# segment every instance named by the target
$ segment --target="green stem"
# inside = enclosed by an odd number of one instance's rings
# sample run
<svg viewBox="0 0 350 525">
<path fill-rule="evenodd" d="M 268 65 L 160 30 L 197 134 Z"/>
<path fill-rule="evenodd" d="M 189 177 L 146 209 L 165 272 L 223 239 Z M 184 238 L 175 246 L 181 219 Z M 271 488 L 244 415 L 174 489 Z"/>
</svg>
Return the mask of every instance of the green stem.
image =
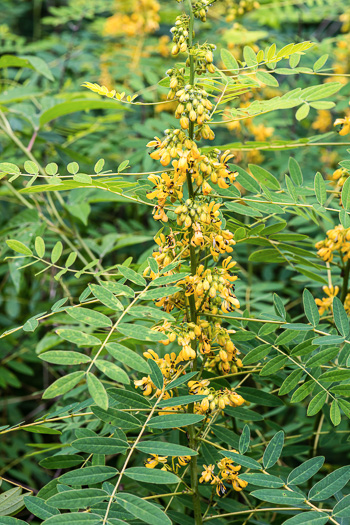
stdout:
<svg viewBox="0 0 350 525">
<path fill-rule="evenodd" d="M 348 293 L 349 282 L 350 270 L 350 261 L 348 261 L 345 266 L 344 268 L 343 281 L 341 291 L 341 295 L 340 299 L 343 304 L 344 304 L 346 297 Z"/>
<path fill-rule="evenodd" d="M 194 513 L 194 525 L 202 525 L 203 521 L 198 488 L 197 456 L 192 456 L 190 464 L 190 472 L 192 496 Z M 191 52 L 193 32 L 194 19 L 191 0 L 187 0 L 190 18 L 189 25 L 189 47 L 190 69 L 190 84 L 194 86 L 195 76 L 195 69 L 194 58 Z M 194 424 L 188 427 L 189 444 L 190 448 L 195 449 L 197 448 L 197 442 L 195 428 Z M 191 245 L 190 246 L 191 274 L 195 276 L 197 269 L 197 263 L 195 247 Z M 192 294 L 189 298 L 191 322 L 197 323 L 197 315 L 194 297 Z M 193 200 L 194 193 L 191 175 L 188 171 L 186 175 L 189 196 Z M 189 130 L 189 137 L 192 141 L 194 137 L 194 123 L 190 121 Z M 193 371 L 197 371 L 197 357 L 193 361 Z M 192 402 L 188 408 L 188 412 L 193 413 L 194 406 Z M 196 341 L 192 341 L 192 346 L 196 351 Z"/>
</svg>

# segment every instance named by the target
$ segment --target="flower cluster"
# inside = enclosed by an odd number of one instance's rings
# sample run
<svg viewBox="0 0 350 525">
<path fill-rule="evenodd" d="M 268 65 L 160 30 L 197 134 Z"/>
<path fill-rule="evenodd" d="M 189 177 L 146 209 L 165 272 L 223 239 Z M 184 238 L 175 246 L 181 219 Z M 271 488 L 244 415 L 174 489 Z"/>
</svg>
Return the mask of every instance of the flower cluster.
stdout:
<svg viewBox="0 0 350 525">
<path fill-rule="evenodd" d="M 227 2 L 226 21 L 231 22 L 244 15 L 244 14 L 249 12 L 260 7 L 259 1 L 253 0 L 239 0 L 238 2 L 235 0 L 230 0 Z"/>
<path fill-rule="evenodd" d="M 189 15 L 184 14 L 177 17 L 175 24 L 170 31 L 173 36 L 173 40 L 174 44 L 172 50 L 172 54 L 176 55 L 181 52 L 184 53 L 188 50 L 189 38 Z"/>
<path fill-rule="evenodd" d="M 317 253 L 324 261 L 329 262 L 333 261 L 335 251 L 340 257 L 343 262 L 348 262 L 350 255 L 350 228 L 345 229 L 342 225 L 339 225 L 334 228 L 327 231 L 325 239 L 316 243 Z"/>
<path fill-rule="evenodd" d="M 238 492 L 243 490 L 247 485 L 249 483 L 239 478 L 239 472 L 241 469 L 241 465 L 235 465 L 232 459 L 225 457 L 216 464 L 219 470 L 218 474 L 215 474 L 215 465 L 203 465 L 204 469 L 199 480 L 200 483 L 209 483 L 216 486 L 216 492 L 219 497 L 225 496 L 228 492 L 228 488 L 225 484 L 232 486 L 232 489 Z"/>
<path fill-rule="evenodd" d="M 160 6 L 158 2 L 154 0 L 130 0 L 127 2 L 116 2 L 116 12 L 106 20 L 104 31 L 104 34 L 114 36 L 121 34 L 133 37 L 142 33 L 151 33 L 157 30 L 159 26 L 159 12 Z"/>
<path fill-rule="evenodd" d="M 200 129 L 204 126 L 206 122 L 210 120 L 210 112 L 213 108 L 213 104 L 209 101 L 207 92 L 205 90 L 187 83 L 185 86 L 176 92 L 176 96 L 179 102 L 175 112 L 175 116 L 179 121 L 182 129 L 188 129 L 191 122 L 195 122 Z M 206 138 L 203 134 L 202 134 L 203 138 Z"/>
<path fill-rule="evenodd" d="M 150 457 L 147 458 L 145 462 L 145 467 L 152 469 L 156 468 L 159 464 L 161 466 L 160 470 L 169 471 L 176 473 L 178 473 L 179 469 L 180 468 L 188 465 L 192 456 L 180 456 L 171 458 L 171 465 L 168 464 L 169 456 L 162 456 L 155 454 L 150 454 Z"/>
</svg>

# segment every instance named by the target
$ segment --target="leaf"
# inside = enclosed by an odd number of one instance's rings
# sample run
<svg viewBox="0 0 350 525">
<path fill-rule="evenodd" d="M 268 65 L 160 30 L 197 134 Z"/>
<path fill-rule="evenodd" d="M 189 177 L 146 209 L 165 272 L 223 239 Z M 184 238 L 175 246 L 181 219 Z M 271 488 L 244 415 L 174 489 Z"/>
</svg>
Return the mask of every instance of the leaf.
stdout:
<svg viewBox="0 0 350 525">
<path fill-rule="evenodd" d="M 71 443 L 72 447 L 81 452 L 84 452 L 90 454 L 101 454 L 108 455 L 112 454 L 125 453 L 129 445 L 126 442 L 116 438 L 110 437 L 99 437 L 88 437 L 80 438 L 76 440 Z"/>
<path fill-rule="evenodd" d="M 249 191 L 256 193 L 260 193 L 260 186 L 259 184 L 249 173 L 239 166 L 234 164 L 229 164 L 230 169 L 234 172 L 238 172 L 238 177 L 237 179 L 241 185 Z"/>
<path fill-rule="evenodd" d="M 48 387 L 45 391 L 43 395 L 43 399 L 50 399 L 64 394 L 69 391 L 77 385 L 85 375 L 84 371 L 77 371 L 64 376 L 58 379 Z"/>
<path fill-rule="evenodd" d="M 296 403 L 301 401 L 304 399 L 312 392 L 316 385 L 315 381 L 311 380 L 304 382 L 293 394 L 291 399 L 291 403 Z"/>
<path fill-rule="evenodd" d="M 72 513 L 67 513 L 54 516 L 44 521 L 42 525 L 87 525 L 97 525 L 101 523 L 101 516 L 97 514 L 91 513 L 86 513 L 70 512 Z"/>
<path fill-rule="evenodd" d="M 345 466 L 336 470 L 318 482 L 313 486 L 309 492 L 308 497 L 309 500 L 317 501 L 321 501 L 325 500 L 329 498 L 342 489 L 348 482 L 350 478 L 350 466 Z"/>
<path fill-rule="evenodd" d="M 316 197 L 319 203 L 323 206 L 325 203 L 327 198 L 327 194 L 325 182 L 321 174 L 322 173 L 317 172 L 315 176 L 314 182 L 314 186 Z"/>
<path fill-rule="evenodd" d="M 317 306 L 313 297 L 309 290 L 305 289 L 304 288 L 303 297 L 303 302 L 306 316 L 309 322 L 316 328 L 319 323 L 320 317 Z"/>
<path fill-rule="evenodd" d="M 287 357 L 283 355 L 278 355 L 266 363 L 260 372 L 261 377 L 262 376 L 266 376 L 271 375 L 277 372 L 282 369 L 287 360 Z"/>
<path fill-rule="evenodd" d="M 115 359 L 125 364 L 131 368 L 138 371 L 149 374 L 150 372 L 150 368 L 147 362 L 140 356 L 134 351 L 118 343 L 108 343 L 106 346 L 108 353 Z"/>
<path fill-rule="evenodd" d="M 263 420 L 263 416 L 262 415 L 255 412 L 255 411 L 240 407 L 236 407 L 232 408 L 233 407 L 226 406 L 224 410 L 226 413 L 237 419 L 239 419 L 245 421 L 259 421 Z"/>
<path fill-rule="evenodd" d="M 320 375 L 319 379 L 318 377 L 319 381 L 324 381 L 328 382 L 339 381 L 350 379 L 350 370 L 346 370 L 345 369 L 341 370 L 331 370 Z"/>
<path fill-rule="evenodd" d="M 204 419 L 204 416 L 196 414 L 190 414 L 184 413 L 178 414 L 172 413 L 168 415 L 157 416 L 150 420 L 148 424 L 149 427 L 162 429 L 182 427 L 198 423 Z"/>
<path fill-rule="evenodd" d="M 6 516 L 15 513 L 19 512 L 24 506 L 23 500 L 22 489 L 21 487 L 15 487 L 8 490 L 0 495 L 0 520 L 2 516 Z"/>
<path fill-rule="evenodd" d="M 140 421 L 135 417 L 133 415 L 126 412 L 123 412 L 114 408 L 110 408 L 107 410 L 101 409 L 100 407 L 96 407 L 92 406 L 92 411 L 98 418 L 112 426 L 114 426 L 121 429 L 128 430 L 134 429 L 140 427 L 141 425 Z"/>
<path fill-rule="evenodd" d="M 108 389 L 108 395 L 119 404 L 127 408 L 145 408 L 149 409 L 151 405 L 150 404 L 149 400 L 145 397 L 133 391 L 122 389 L 116 388 Z"/>
<path fill-rule="evenodd" d="M 82 509 L 100 502 L 108 498 L 107 492 L 101 489 L 92 488 L 94 489 L 75 489 L 56 494 L 47 500 L 48 505 L 61 509 Z"/>
<path fill-rule="evenodd" d="M 282 384 L 278 393 L 279 393 L 280 396 L 288 393 L 297 386 L 303 374 L 303 370 L 297 369 L 292 372 L 292 373 L 288 375 Z"/>
<path fill-rule="evenodd" d="M 239 475 L 240 479 L 244 480 L 251 484 L 268 488 L 279 488 L 284 486 L 284 481 L 276 476 L 257 473 L 245 473 Z"/>
<path fill-rule="evenodd" d="M 95 362 L 96 367 L 108 377 L 120 383 L 125 384 L 130 384 L 130 379 L 127 373 L 123 369 L 111 362 L 101 359 L 97 359 Z"/>
<path fill-rule="evenodd" d="M 348 177 L 345 182 L 342 189 L 341 196 L 341 200 L 343 208 L 347 211 L 350 211 L 350 178 Z"/>
<path fill-rule="evenodd" d="M 294 183 L 299 186 L 303 183 L 303 176 L 299 165 L 297 161 L 292 157 L 289 158 L 289 163 L 288 167 L 290 175 Z"/>
<path fill-rule="evenodd" d="M 84 462 L 84 458 L 78 455 L 70 455 L 60 454 L 58 455 L 49 457 L 41 460 L 39 464 L 43 467 L 49 469 L 63 469 L 73 467 L 79 465 Z"/>
<path fill-rule="evenodd" d="M 350 517 L 350 495 L 346 495 L 348 496 L 343 497 L 335 506 L 333 509 L 332 516 L 339 518 L 343 518 L 343 517 L 347 518 Z"/>
<path fill-rule="evenodd" d="M 327 54 L 325 54 L 318 58 L 314 64 L 313 69 L 315 72 L 320 70 L 326 62 L 328 58 L 329 55 Z"/>
<path fill-rule="evenodd" d="M 108 466 L 90 466 L 75 470 L 64 474 L 59 477 L 59 481 L 66 484 L 71 485 L 78 485 L 78 486 L 95 484 L 100 483 L 114 477 L 118 474 L 118 470 L 116 468 Z"/>
<path fill-rule="evenodd" d="M 90 284 L 89 286 L 94 296 L 103 304 L 112 310 L 121 311 L 124 309 L 122 303 L 114 296 L 112 292 L 101 286 L 94 284 Z"/>
<path fill-rule="evenodd" d="M 25 245 L 21 242 L 16 240 L 7 240 L 6 243 L 10 249 L 14 250 L 14 251 L 23 255 L 27 255 L 32 256 L 33 254 L 31 250 Z"/>
<path fill-rule="evenodd" d="M 180 478 L 174 474 L 170 472 L 161 470 L 152 469 L 145 467 L 132 467 L 125 470 L 124 475 L 132 479 L 140 482 L 160 484 L 171 484 L 180 482 Z"/>
<path fill-rule="evenodd" d="M 29 512 L 41 519 L 44 520 L 52 516 L 59 514 L 59 511 L 54 507 L 47 504 L 43 499 L 29 495 L 26 495 L 23 500 Z"/>
<path fill-rule="evenodd" d="M 106 391 L 103 385 L 99 379 L 92 373 L 88 372 L 87 374 L 87 384 L 89 393 L 94 401 L 97 405 L 104 409 L 108 409 L 108 396 Z"/>
<path fill-rule="evenodd" d="M 141 275 L 137 273 L 133 270 L 132 269 L 122 265 L 117 265 L 118 270 L 125 278 L 138 285 L 142 286 L 146 286 L 146 281 Z"/>
<path fill-rule="evenodd" d="M 132 339 L 143 341 L 152 341 L 154 342 L 167 340 L 167 336 L 157 331 L 151 329 L 143 325 L 127 323 L 119 323 L 117 330 L 122 334 Z"/>
<path fill-rule="evenodd" d="M 69 351 L 65 351 L 60 350 L 56 351 L 51 351 L 45 352 L 38 357 L 46 362 L 54 364 L 60 364 L 73 365 L 90 362 L 91 358 L 88 356 L 77 352 Z"/>
<path fill-rule="evenodd" d="M 51 261 L 53 264 L 57 262 L 61 255 L 63 250 L 63 246 L 61 242 L 62 241 L 57 241 L 57 242 L 54 247 L 51 254 Z"/>
<path fill-rule="evenodd" d="M 172 523 L 166 514 L 157 506 L 132 494 L 124 493 L 125 492 L 116 494 L 115 501 L 128 512 L 137 518 L 146 523 L 154 525 L 171 525 Z"/>
<path fill-rule="evenodd" d="M 278 87 L 279 85 L 278 81 L 274 78 L 271 74 L 264 71 L 258 71 L 256 74 L 256 78 L 260 81 L 264 83 L 265 85 L 273 87 Z"/>
<path fill-rule="evenodd" d="M 308 417 L 313 416 L 319 412 L 322 408 L 327 399 L 327 391 L 321 390 L 323 391 L 318 392 L 314 398 L 311 401 L 309 405 L 307 411 L 307 415 L 310 416 Z"/>
<path fill-rule="evenodd" d="M 248 450 L 250 442 L 250 430 L 248 425 L 245 425 L 241 434 L 239 442 L 239 450 L 240 454 L 244 455 L 247 450 Z"/>
<path fill-rule="evenodd" d="M 108 327 L 112 326 L 112 321 L 108 317 L 97 311 L 82 307 L 69 307 L 66 311 L 69 316 L 78 321 L 95 327 Z"/>
<path fill-rule="evenodd" d="M 333 297 L 333 309 L 334 321 L 338 330 L 342 336 L 347 337 L 350 331 L 350 327 L 348 317 L 346 312 L 342 303 L 338 297 Z"/>
<path fill-rule="evenodd" d="M 284 432 L 281 430 L 273 436 L 264 453 L 263 458 L 263 464 L 265 469 L 271 468 L 278 460 L 281 454 L 283 448 L 284 440 Z"/>
<path fill-rule="evenodd" d="M 263 183 L 266 187 L 274 190 L 278 190 L 280 189 L 280 185 L 276 178 L 269 172 L 260 166 L 251 164 L 249 164 L 249 168 L 253 175 L 259 182 Z"/>
<path fill-rule="evenodd" d="M 72 101 L 67 102 L 59 103 L 48 109 L 41 114 L 39 124 L 40 122 L 40 127 L 53 120 L 65 115 L 74 113 L 79 111 L 83 111 L 97 109 L 111 109 L 115 111 L 121 107 L 121 105 L 114 101 L 108 100 L 90 99 L 84 98 L 82 99 L 76 99 Z"/>
<path fill-rule="evenodd" d="M 16 518 L 8 516 L 1 516 L 1 525 L 28 525 L 27 522 L 25 522 Z"/>
<path fill-rule="evenodd" d="M 273 347 L 269 344 L 262 344 L 250 351 L 242 360 L 244 365 L 247 365 L 261 361 L 269 354 Z"/>
<path fill-rule="evenodd" d="M 163 389 L 164 381 L 163 375 L 159 367 L 156 362 L 152 359 L 149 359 L 148 362 L 151 372 L 150 377 L 157 389 L 161 390 Z"/>
<path fill-rule="evenodd" d="M 45 254 L 45 243 L 41 236 L 37 236 L 35 240 L 35 249 L 37 254 L 39 258 L 43 258 Z"/>
<path fill-rule="evenodd" d="M 306 497 L 302 494 L 281 489 L 261 489 L 251 492 L 251 496 L 266 502 L 277 504 L 290 505 L 295 506 L 299 506 L 305 502 Z"/>
<path fill-rule="evenodd" d="M 59 329 L 55 331 L 61 338 L 73 343 L 79 346 L 90 346 L 101 345 L 101 341 L 96 337 L 77 330 L 67 329 Z"/>
<path fill-rule="evenodd" d="M 330 418 L 334 426 L 338 426 L 340 424 L 341 420 L 341 415 L 338 401 L 335 399 L 334 399 L 331 404 L 330 411 Z"/>
<path fill-rule="evenodd" d="M 305 103 L 301 106 L 300 106 L 295 115 L 297 120 L 300 121 L 307 117 L 307 116 L 309 113 L 310 109 L 310 105 Z"/>
<path fill-rule="evenodd" d="M 328 522 L 329 516 L 325 513 L 317 511 L 309 511 L 311 512 L 306 512 L 298 514 L 290 518 L 283 522 L 283 525 L 323 525 Z"/>
<path fill-rule="evenodd" d="M 166 391 L 176 388 L 182 384 L 191 380 L 198 372 L 196 371 L 194 372 L 190 372 L 183 375 L 175 379 L 168 384 L 165 390 Z"/>
<path fill-rule="evenodd" d="M 284 305 L 282 299 L 275 293 L 274 292 L 273 299 L 274 305 L 276 313 L 283 319 L 287 318 L 286 317 L 286 313 Z"/>
<path fill-rule="evenodd" d="M 190 448 L 168 442 L 154 441 L 145 441 L 138 443 L 136 448 L 142 452 L 149 454 L 155 454 L 163 456 L 170 456 L 174 457 L 187 456 L 193 456 L 198 455 L 198 452 Z"/>
<path fill-rule="evenodd" d="M 231 459 L 238 464 L 253 470 L 260 470 L 262 469 L 262 465 L 255 460 L 249 457 L 245 456 L 242 455 L 232 451 L 224 451 L 221 450 L 218 452 L 222 455 Z"/>
<path fill-rule="evenodd" d="M 239 389 L 240 394 L 244 397 L 244 399 L 252 403 L 255 403 L 259 405 L 272 407 L 276 406 L 280 406 L 284 404 L 283 401 L 276 396 L 262 390 L 263 389 L 258 389 L 244 386 Z"/>
<path fill-rule="evenodd" d="M 234 74 L 238 73 L 239 67 L 239 66 L 236 59 L 235 58 L 229 51 L 225 49 L 221 49 L 220 56 L 221 54 L 221 59 L 226 69 L 230 71 Z"/>
<path fill-rule="evenodd" d="M 176 293 L 181 290 L 181 288 L 177 286 L 165 286 L 167 287 L 156 288 L 158 289 L 153 289 L 143 293 L 142 295 L 142 299 L 145 300 L 153 300 L 158 299 L 172 295 Z"/>
</svg>

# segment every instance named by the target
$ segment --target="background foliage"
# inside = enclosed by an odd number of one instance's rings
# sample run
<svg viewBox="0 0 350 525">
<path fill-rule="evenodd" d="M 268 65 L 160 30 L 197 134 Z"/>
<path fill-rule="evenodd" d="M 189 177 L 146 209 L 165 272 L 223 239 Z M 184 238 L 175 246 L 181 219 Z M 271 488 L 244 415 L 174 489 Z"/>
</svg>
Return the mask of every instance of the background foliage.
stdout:
<svg viewBox="0 0 350 525">
<path fill-rule="evenodd" d="M 150 328 L 159 321 L 152 300 L 122 320 L 121 331 L 111 337 L 111 344 L 123 343 L 136 354 L 105 353 L 96 375 L 110 392 L 110 405 L 137 410 L 137 418 L 116 429 L 90 399 L 95 387 L 80 380 L 91 359 L 82 352 L 76 366 L 55 354 L 80 350 L 86 345 L 100 344 L 107 328 L 146 286 L 143 274 L 153 251 L 159 224 L 152 219 L 152 204 L 145 195 L 152 187 L 146 173 L 161 169 L 147 152 L 146 144 L 166 128 L 177 127 L 174 101 L 166 102 L 168 87 L 164 72 L 180 61 L 171 55 L 170 29 L 183 4 L 137 0 L 16 3 L 6 0 L 0 34 L 0 129 L 1 167 L 0 290 L 1 311 L 0 382 L 1 396 L 0 523 L 52 523 L 68 492 L 89 485 L 92 493 L 76 493 L 76 510 L 93 505 L 92 515 L 104 516 L 107 503 L 102 496 L 112 494 L 116 470 L 122 468 L 125 458 L 124 436 L 133 445 L 146 418 L 141 413 L 155 403 L 136 395 L 132 381 L 150 372 L 153 361 L 141 357 L 150 346 L 163 357 L 165 350 Z M 330 522 L 348 525 L 350 502 L 346 487 L 349 479 L 349 332 L 347 300 L 349 265 L 337 249 L 348 251 L 347 239 L 320 259 L 315 244 L 338 225 L 349 229 L 350 192 L 348 138 L 333 121 L 349 117 L 350 13 L 344 3 L 333 0 L 266 2 L 259 4 L 221 0 L 210 9 L 206 24 L 196 25 L 196 39 L 215 44 L 214 62 L 222 71 L 234 70 L 239 60 L 255 66 L 255 54 L 276 44 L 277 52 L 291 43 L 314 42 L 303 56 L 286 53 L 284 59 L 250 78 L 239 96 L 228 88 L 224 105 L 218 107 L 215 143 L 201 141 L 205 152 L 214 147 L 235 152 L 236 185 L 218 195 L 225 200 L 226 227 L 234 233 L 238 276 L 235 291 L 241 307 L 224 318 L 233 341 L 240 352 L 244 367 L 224 379 L 209 371 L 215 388 L 236 388 L 249 404 L 225 410 L 202 437 L 198 475 L 204 465 L 218 463 L 221 451 L 239 450 L 232 458 L 242 466 L 241 477 L 250 483 L 245 491 L 220 498 L 213 496 L 210 484 L 199 487 L 206 521 L 217 523 L 282 523 L 293 517 L 289 524 Z M 156 468 L 147 475 L 138 471 L 153 448 L 145 449 L 133 456 L 108 523 L 161 522 L 165 519 L 160 510 L 169 507 L 168 518 L 179 525 L 193 523 L 191 497 L 185 484 L 176 491 L 171 477 L 157 486 Z M 175 445 L 188 446 L 187 435 L 170 415 L 165 427 L 147 427 L 146 440 L 165 444 L 160 454 L 177 458 Z M 80 87 L 87 80 L 125 94 L 124 102 L 101 96 Z M 105 439 L 113 432 L 120 444 L 91 448 L 73 442 L 90 438 Z M 73 313 L 66 307 L 94 301 L 95 321 Z M 64 395 L 56 399 L 46 389 L 69 373 L 76 373 L 70 388 L 51 392 Z M 123 492 L 149 499 L 154 505 L 138 514 Z M 56 523 L 100 523 L 84 512 Z M 98 467 L 82 481 L 68 476 L 88 468 Z M 189 395 L 185 384 L 179 386 L 179 395 Z M 134 104 L 125 103 L 128 96 L 138 95 Z M 182 477 L 184 468 L 166 474 Z M 340 289 L 331 309 L 335 286 Z M 96 393 L 94 403 L 103 407 Z M 334 176 L 340 164 L 344 172 Z M 176 492 L 176 497 L 158 495 Z M 101 291 L 101 279 L 108 285 Z"/>
</svg>

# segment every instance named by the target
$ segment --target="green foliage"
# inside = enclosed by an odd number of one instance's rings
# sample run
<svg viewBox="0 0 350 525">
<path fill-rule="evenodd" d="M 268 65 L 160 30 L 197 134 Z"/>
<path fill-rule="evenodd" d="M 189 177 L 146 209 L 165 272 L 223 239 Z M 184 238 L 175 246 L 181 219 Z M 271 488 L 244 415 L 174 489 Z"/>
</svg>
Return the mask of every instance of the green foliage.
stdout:
<svg viewBox="0 0 350 525">
<path fill-rule="evenodd" d="M 197 18 L 185 52 L 173 62 L 165 38 L 178 15 L 189 12 L 190 2 L 156 2 L 70 2 L 61 6 L 6 2 L 1 30 L 0 163 L 1 194 L 0 367 L 2 456 L 0 460 L 0 523 L 121 525 L 127 523 L 175 524 L 230 523 L 323 524 L 330 522 L 345 525 L 350 516 L 349 471 L 347 460 L 350 410 L 349 268 L 347 239 L 326 257 L 314 245 L 337 226 L 350 229 L 350 168 L 344 123 L 333 129 L 333 121 L 344 116 L 349 98 L 349 38 L 338 22 L 344 6 L 333 0 L 298 2 L 261 2 L 260 6 L 221 0 L 210 6 L 205 26 Z M 208 195 L 183 182 L 183 197 L 170 192 L 164 208 L 168 218 L 158 225 L 151 217 L 158 200 L 149 198 L 156 185 L 148 177 L 170 172 L 172 164 L 162 165 L 145 152 L 148 140 L 180 125 L 173 115 L 173 102 L 163 100 L 171 84 L 170 68 L 185 68 L 184 83 L 193 85 L 191 61 L 203 42 L 215 44 L 213 70 L 196 75 L 195 84 L 206 92 L 213 105 L 210 116 L 216 140 L 200 142 L 200 152 L 220 162 L 219 150 L 236 153 L 227 166 L 235 175 L 235 184 L 217 184 L 210 177 Z M 189 282 L 203 262 L 203 271 L 220 268 L 223 260 L 191 243 L 187 250 L 179 248 L 181 229 L 175 208 L 193 197 L 221 205 L 217 220 L 236 240 L 231 254 L 239 271 L 235 292 L 241 306 L 207 314 L 205 306 L 209 287 L 197 312 L 200 319 L 221 327 L 238 352 L 227 373 L 215 365 L 226 361 L 217 338 L 213 355 L 198 350 L 203 338 L 195 332 Z M 244 487 L 223 481 L 223 494 L 217 477 L 197 483 L 211 465 L 216 477 L 220 461 L 231 460 Z M 175 363 L 187 322 L 194 334 L 185 345 L 197 349 L 197 359 Z M 246 401 L 241 405 L 210 405 L 219 393 L 236 392 Z M 190 381 L 210 381 L 210 390 L 191 391 Z M 86 79 L 108 85 L 88 92 L 80 86 Z M 168 307 L 171 297 L 179 298 L 174 308 Z M 341 166 L 340 180 L 331 174 Z M 170 327 L 176 327 L 176 337 L 169 337 Z M 184 314 L 179 297 L 185 297 Z"/>
</svg>

